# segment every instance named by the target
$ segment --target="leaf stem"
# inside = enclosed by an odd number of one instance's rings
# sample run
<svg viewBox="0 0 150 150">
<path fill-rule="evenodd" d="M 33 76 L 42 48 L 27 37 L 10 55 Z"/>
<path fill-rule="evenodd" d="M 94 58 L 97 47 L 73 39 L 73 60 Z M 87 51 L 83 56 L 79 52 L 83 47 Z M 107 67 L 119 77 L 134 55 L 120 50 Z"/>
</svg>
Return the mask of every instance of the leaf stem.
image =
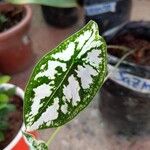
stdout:
<svg viewBox="0 0 150 150">
<path fill-rule="evenodd" d="M 119 66 L 128 56 L 132 54 L 136 51 L 138 50 L 133 50 L 124 46 L 119 46 L 111 45 L 107 47 L 109 48 L 113 48 L 120 49 L 125 51 L 129 51 L 124 55 L 123 55 L 119 61 L 118 61 L 113 70 L 112 72 L 111 70 L 110 74 L 109 72 L 105 79 L 104 82 L 110 77 L 112 73 L 116 71 L 116 70 Z"/>
<path fill-rule="evenodd" d="M 46 146 L 50 146 L 53 140 L 61 129 L 64 127 L 63 126 L 56 128 L 56 129 L 52 134 L 46 143 L 48 145 Z"/>
<path fill-rule="evenodd" d="M 108 45 L 107 48 L 110 49 L 117 49 L 127 52 L 131 50 L 131 49 L 125 46 L 117 45 Z"/>
</svg>

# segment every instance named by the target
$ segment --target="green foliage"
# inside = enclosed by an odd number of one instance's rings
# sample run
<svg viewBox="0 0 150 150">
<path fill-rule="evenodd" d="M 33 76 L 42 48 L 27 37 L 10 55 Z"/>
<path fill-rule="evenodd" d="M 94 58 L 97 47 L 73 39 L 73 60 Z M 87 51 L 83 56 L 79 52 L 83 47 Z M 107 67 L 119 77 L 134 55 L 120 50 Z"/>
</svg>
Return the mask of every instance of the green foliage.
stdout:
<svg viewBox="0 0 150 150">
<path fill-rule="evenodd" d="M 0 142 L 4 140 L 5 139 L 4 136 L 3 132 L 0 131 Z"/>
<path fill-rule="evenodd" d="M 7 20 L 7 18 L 5 17 L 6 16 L 0 13 L 0 27 L 4 25 L 4 24 Z"/>
<path fill-rule="evenodd" d="M 70 7 L 76 7 L 77 5 L 77 4 L 76 0 L 5 0 L 8 2 L 14 4 L 37 4 L 50 6 L 57 7 L 67 8 Z"/>
<path fill-rule="evenodd" d="M 15 111 L 15 107 L 14 105 L 9 103 L 9 101 L 10 97 L 14 95 L 15 93 L 15 88 L 12 88 L 7 90 L 1 87 L 1 84 L 0 87 L 0 141 L 3 141 L 5 136 L 4 135 L 4 131 L 7 130 L 8 126 L 9 128 L 8 117 L 8 116 L 10 112 Z M 0 79 L 0 83 L 5 83 L 9 81 L 10 79 L 10 77 L 8 76 L 1 76 Z"/>
<path fill-rule="evenodd" d="M 28 131 L 40 129 L 51 128 L 60 126 L 70 121 L 71 120 L 90 103 L 98 90 L 102 85 L 107 71 L 106 44 L 103 38 L 99 34 L 98 26 L 94 21 L 90 21 L 84 28 L 67 39 L 63 42 L 57 47 L 42 58 L 36 66 L 32 74 L 28 84 L 25 92 L 24 107 L 24 121 Z"/>
<path fill-rule="evenodd" d="M 0 84 L 9 82 L 11 78 L 9 78 L 11 77 L 6 75 L 4 76 L 0 76 Z"/>
</svg>

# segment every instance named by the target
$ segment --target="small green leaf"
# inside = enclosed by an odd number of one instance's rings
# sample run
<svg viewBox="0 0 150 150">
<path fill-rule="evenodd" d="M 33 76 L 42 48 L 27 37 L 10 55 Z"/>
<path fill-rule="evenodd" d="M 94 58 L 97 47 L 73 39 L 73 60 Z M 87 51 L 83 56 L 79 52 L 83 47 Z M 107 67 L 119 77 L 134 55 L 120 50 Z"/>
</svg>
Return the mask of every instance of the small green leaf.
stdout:
<svg viewBox="0 0 150 150">
<path fill-rule="evenodd" d="M 7 104 L 3 103 L 5 104 L 1 104 L 0 107 L 0 111 L 7 109 L 8 105 L 7 107 Z"/>
<path fill-rule="evenodd" d="M 67 39 L 63 42 L 57 47 L 42 58 L 36 66 L 34 70 L 27 86 L 25 94 L 24 107 L 24 120 L 28 131 L 32 131 L 32 130 L 49 128 L 61 126 L 71 120 L 82 110 L 90 103 L 98 90 L 102 86 L 107 70 L 107 65 L 106 44 L 103 38 L 99 34 L 99 30 L 97 25 L 94 21 L 90 21 L 84 28 Z"/>
<path fill-rule="evenodd" d="M 8 120 L 1 120 L 0 123 L 0 131 L 2 131 L 3 129 L 3 131 L 7 129 L 9 125 L 8 124 Z"/>
<path fill-rule="evenodd" d="M 16 91 L 16 87 L 15 86 L 12 88 L 6 89 L 2 87 L 0 87 L 0 95 L 1 93 L 6 95 L 10 97 L 15 95 Z"/>
<path fill-rule="evenodd" d="M 77 5 L 77 4 L 76 0 L 6 0 L 7 2 L 15 4 L 37 4 L 50 6 L 57 7 L 67 8 L 70 7 L 76 7 Z"/>
<path fill-rule="evenodd" d="M 5 94 L 0 93 L 0 105 L 3 103 L 8 103 L 9 99 L 9 97 Z"/>
<path fill-rule="evenodd" d="M 24 132 L 22 132 L 30 148 L 30 150 L 48 150 L 48 148 L 45 142 L 40 140 L 41 141 L 36 140 L 31 134 Z"/>
<path fill-rule="evenodd" d="M 0 84 L 9 82 L 11 78 L 10 76 L 0 76 Z"/>
<path fill-rule="evenodd" d="M 0 114 L 3 115 L 1 114 L 5 115 L 8 114 L 8 113 L 13 111 L 17 109 L 16 108 L 15 105 L 11 104 L 0 104 Z"/>
<path fill-rule="evenodd" d="M 14 88 L 11 88 L 5 91 L 8 96 L 10 97 L 15 95 L 16 91 L 16 87 L 12 87 Z"/>
</svg>

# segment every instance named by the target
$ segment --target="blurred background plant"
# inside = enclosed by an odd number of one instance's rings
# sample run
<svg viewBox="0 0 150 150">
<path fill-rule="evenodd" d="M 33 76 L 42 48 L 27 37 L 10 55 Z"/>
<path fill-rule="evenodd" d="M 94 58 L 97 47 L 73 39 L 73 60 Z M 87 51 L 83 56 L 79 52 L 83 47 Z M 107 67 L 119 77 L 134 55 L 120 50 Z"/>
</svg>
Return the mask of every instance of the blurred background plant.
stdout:
<svg viewBox="0 0 150 150">
<path fill-rule="evenodd" d="M 83 3 L 83 0 L 49 0 L 4 0 L 7 2 L 14 4 L 40 4 L 42 9 L 43 15 L 44 18 L 48 25 L 51 25 L 60 28 L 65 28 L 73 26 L 78 20 L 78 8 L 77 8 L 80 4 L 80 7 Z"/>
<path fill-rule="evenodd" d="M 4 140 L 5 138 L 5 131 L 8 129 L 9 125 L 8 121 L 9 117 L 9 113 L 12 113 L 10 112 L 15 111 L 15 107 L 14 105 L 10 103 L 10 97 L 12 97 L 15 93 L 15 88 L 12 88 L 8 90 L 1 87 L 1 83 L 2 84 L 9 82 L 10 78 L 10 76 L 0 76 L 0 142 Z"/>
<path fill-rule="evenodd" d="M 0 13 L 0 26 L 2 26 L 7 20 L 7 19 L 4 15 Z"/>
</svg>

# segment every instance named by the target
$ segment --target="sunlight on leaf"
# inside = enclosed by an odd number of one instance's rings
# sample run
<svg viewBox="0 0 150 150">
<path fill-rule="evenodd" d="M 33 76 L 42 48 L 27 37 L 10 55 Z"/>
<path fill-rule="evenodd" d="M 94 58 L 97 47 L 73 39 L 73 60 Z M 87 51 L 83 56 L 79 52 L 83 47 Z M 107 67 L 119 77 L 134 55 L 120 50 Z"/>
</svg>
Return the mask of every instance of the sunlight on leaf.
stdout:
<svg viewBox="0 0 150 150">
<path fill-rule="evenodd" d="M 27 131 L 56 127 L 60 126 L 66 123 L 71 120 L 82 110 L 90 103 L 98 90 L 102 85 L 107 71 L 107 67 L 106 44 L 103 38 L 99 34 L 99 30 L 97 25 L 94 21 L 90 21 L 85 27 L 64 41 L 57 47 L 43 57 L 36 66 L 34 70 L 27 86 L 25 94 L 24 107 L 24 119 Z"/>
</svg>

